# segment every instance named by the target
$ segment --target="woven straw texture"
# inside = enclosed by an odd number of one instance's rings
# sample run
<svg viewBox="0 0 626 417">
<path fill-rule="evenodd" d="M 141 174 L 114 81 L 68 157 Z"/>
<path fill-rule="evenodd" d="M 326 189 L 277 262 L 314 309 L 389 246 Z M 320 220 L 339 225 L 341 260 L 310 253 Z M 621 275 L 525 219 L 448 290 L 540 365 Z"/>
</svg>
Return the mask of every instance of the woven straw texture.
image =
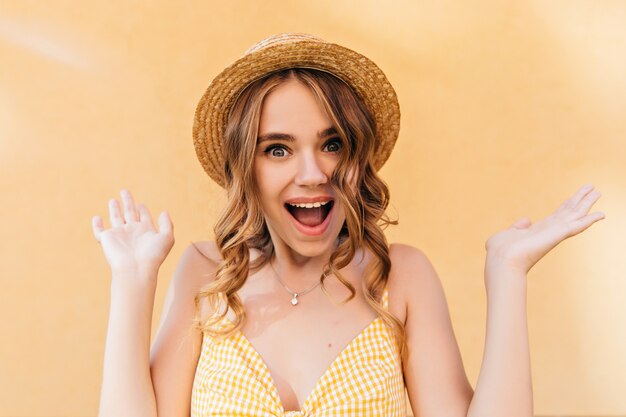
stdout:
<svg viewBox="0 0 626 417">
<path fill-rule="evenodd" d="M 346 82 L 368 106 L 375 117 L 377 134 L 377 141 L 373 164 L 375 169 L 379 170 L 388 158 L 398 137 L 400 125 L 400 112 L 398 100 L 395 91 L 380 68 L 368 58 L 350 49 L 323 40 L 315 36 L 301 33 L 284 33 L 271 36 L 250 47 L 243 56 L 230 65 L 215 77 L 201 98 L 196 108 L 193 129 L 194 146 L 199 160 L 207 174 L 221 186 L 225 186 L 222 142 L 229 110 L 245 87 L 254 81 L 272 72 L 292 67 L 311 68 L 329 72 Z"/>
<path fill-rule="evenodd" d="M 202 349 L 193 384 L 191 410 L 191 417 L 227 416 L 278 417 L 346 417 L 350 416 L 371 417 L 406 417 L 406 394 L 399 352 L 391 331 L 378 316 L 345 347 L 318 381 L 299 411 L 285 411 L 275 384 L 264 360 L 240 331 L 225 340 L 218 342 L 207 336 L 203 337 Z M 384 308 L 388 308 L 388 293 L 386 288 L 382 300 Z"/>
</svg>

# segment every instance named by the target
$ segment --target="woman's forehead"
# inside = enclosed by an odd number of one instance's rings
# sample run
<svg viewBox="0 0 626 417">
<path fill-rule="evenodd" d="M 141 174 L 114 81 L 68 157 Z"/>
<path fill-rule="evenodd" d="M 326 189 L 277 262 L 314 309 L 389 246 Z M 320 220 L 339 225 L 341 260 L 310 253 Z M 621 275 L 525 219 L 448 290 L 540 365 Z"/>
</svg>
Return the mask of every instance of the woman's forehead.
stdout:
<svg viewBox="0 0 626 417">
<path fill-rule="evenodd" d="M 292 136 L 318 134 L 322 133 L 333 127 L 333 124 L 311 90 L 300 82 L 288 81 L 278 87 L 265 97 L 261 110 L 259 125 L 259 137 L 266 137 L 270 134 L 276 133 L 292 135 Z"/>
</svg>

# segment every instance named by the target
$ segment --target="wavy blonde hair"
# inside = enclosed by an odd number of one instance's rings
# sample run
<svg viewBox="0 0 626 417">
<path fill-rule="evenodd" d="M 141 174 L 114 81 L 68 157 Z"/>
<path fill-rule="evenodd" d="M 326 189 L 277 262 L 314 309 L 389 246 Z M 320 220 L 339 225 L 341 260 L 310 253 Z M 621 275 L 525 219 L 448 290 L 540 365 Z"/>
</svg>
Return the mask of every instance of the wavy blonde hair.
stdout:
<svg viewBox="0 0 626 417">
<path fill-rule="evenodd" d="M 243 326 L 246 314 L 237 292 L 244 284 L 251 270 L 258 270 L 270 261 L 274 248 L 262 212 L 253 167 L 261 110 L 264 98 L 279 85 L 290 79 L 298 80 L 310 89 L 333 124 L 343 145 L 339 160 L 330 181 L 338 203 L 344 206 L 346 218 L 338 237 L 338 248 L 333 252 L 320 277 L 322 290 L 328 295 L 324 282 L 331 273 L 352 292 L 344 302 L 351 300 L 356 294 L 355 289 L 339 272 L 350 263 L 359 247 L 366 246 L 375 255 L 365 270 L 363 289 L 367 303 L 376 310 L 386 325 L 392 329 L 402 357 L 406 354 L 405 332 L 402 323 L 382 307 L 381 299 L 391 266 L 389 246 L 382 230 L 390 224 L 398 224 L 397 220 L 390 220 L 385 213 L 389 200 L 389 190 L 371 164 L 376 136 L 375 121 L 369 109 L 350 87 L 332 74 L 319 70 L 304 68 L 291 68 L 270 74 L 250 84 L 239 96 L 229 112 L 223 147 L 224 152 L 227 202 L 214 227 L 215 241 L 221 255 L 214 279 L 194 297 L 195 310 L 194 327 L 214 338 L 229 337 Z M 211 309 L 210 317 L 203 323 L 200 318 L 200 300 L 205 297 Z M 237 316 L 232 326 L 217 326 L 226 315 L 229 307 Z M 257 248 L 262 254 L 251 264 L 249 257 L 249 248 Z M 356 173 L 356 187 L 348 183 L 349 172 Z M 220 312 L 221 300 L 228 308 Z"/>
</svg>

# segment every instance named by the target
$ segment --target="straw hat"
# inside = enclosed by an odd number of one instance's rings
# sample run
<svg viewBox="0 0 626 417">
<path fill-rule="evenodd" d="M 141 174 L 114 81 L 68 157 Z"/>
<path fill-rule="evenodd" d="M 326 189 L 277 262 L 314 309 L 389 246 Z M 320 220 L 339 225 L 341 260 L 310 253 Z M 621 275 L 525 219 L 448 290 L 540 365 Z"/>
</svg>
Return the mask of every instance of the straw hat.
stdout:
<svg viewBox="0 0 626 417">
<path fill-rule="evenodd" d="M 215 77 L 201 98 L 196 108 L 193 129 L 193 139 L 197 155 L 206 173 L 221 186 L 225 186 L 225 168 L 222 143 L 229 111 L 239 95 L 250 83 L 272 72 L 293 67 L 318 69 L 331 73 L 349 85 L 370 109 L 375 119 L 378 134 L 373 163 L 375 169 L 379 170 L 388 158 L 396 141 L 400 126 L 400 109 L 395 91 L 380 68 L 368 58 L 348 48 L 325 41 L 317 36 L 301 33 L 282 33 L 268 37 L 249 48 L 244 54 Z"/>
</svg>

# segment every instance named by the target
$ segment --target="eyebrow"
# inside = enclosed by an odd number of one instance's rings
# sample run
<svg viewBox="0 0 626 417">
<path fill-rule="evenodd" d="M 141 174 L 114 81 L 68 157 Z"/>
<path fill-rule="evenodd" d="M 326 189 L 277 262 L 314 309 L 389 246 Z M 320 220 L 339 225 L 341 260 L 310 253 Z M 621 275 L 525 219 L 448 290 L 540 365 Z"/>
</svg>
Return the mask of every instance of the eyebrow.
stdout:
<svg viewBox="0 0 626 417">
<path fill-rule="evenodd" d="M 268 133 L 263 135 L 258 136 L 258 140 L 257 143 L 259 144 L 265 141 L 274 140 L 285 140 L 291 142 L 295 141 L 295 139 L 292 135 L 283 133 Z M 324 130 L 318 132 L 318 138 L 324 138 L 330 136 L 337 133 L 337 130 L 333 126 Z"/>
</svg>

